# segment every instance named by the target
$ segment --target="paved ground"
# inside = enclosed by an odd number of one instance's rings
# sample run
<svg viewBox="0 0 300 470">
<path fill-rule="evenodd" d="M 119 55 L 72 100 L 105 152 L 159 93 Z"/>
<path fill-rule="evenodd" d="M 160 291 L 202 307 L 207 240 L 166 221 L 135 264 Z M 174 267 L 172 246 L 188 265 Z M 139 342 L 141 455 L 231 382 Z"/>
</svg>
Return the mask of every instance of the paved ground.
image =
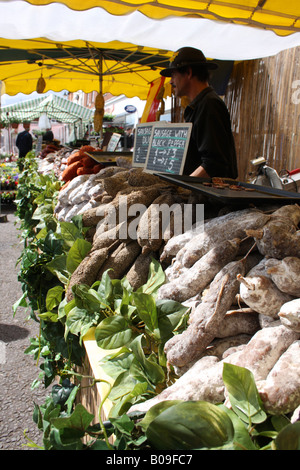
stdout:
<svg viewBox="0 0 300 470">
<path fill-rule="evenodd" d="M 19 237 L 20 233 L 15 224 L 16 218 L 12 209 L 6 209 L 2 205 L 0 215 L 0 342 L 0 450 L 28 450 L 27 441 L 24 437 L 24 432 L 26 428 L 28 437 L 40 445 L 42 436 L 32 418 L 34 403 L 43 404 L 46 396 L 51 392 L 42 387 L 34 391 L 30 388 L 33 381 L 38 377 L 39 367 L 35 364 L 32 356 L 25 355 L 24 351 L 28 347 L 30 338 L 36 336 L 38 332 L 38 325 L 34 322 L 26 319 L 26 311 L 23 307 L 19 309 L 14 317 L 12 306 L 21 295 L 21 286 L 17 279 L 18 268 L 15 264 L 23 248 Z"/>
</svg>

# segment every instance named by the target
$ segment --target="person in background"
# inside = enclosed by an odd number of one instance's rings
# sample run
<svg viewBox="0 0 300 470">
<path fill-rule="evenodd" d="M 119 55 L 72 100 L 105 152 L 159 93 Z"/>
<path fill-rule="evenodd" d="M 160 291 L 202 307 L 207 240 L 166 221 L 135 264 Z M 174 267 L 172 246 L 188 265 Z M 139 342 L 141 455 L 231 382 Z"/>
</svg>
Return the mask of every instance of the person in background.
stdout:
<svg viewBox="0 0 300 470">
<path fill-rule="evenodd" d="M 50 143 L 52 143 L 54 139 L 54 136 L 52 131 L 50 130 L 52 129 L 46 129 L 46 131 L 44 135 L 43 136 L 43 142 Z"/>
<path fill-rule="evenodd" d="M 134 146 L 134 138 L 133 129 L 130 127 L 126 129 L 126 132 L 125 136 L 122 136 L 121 141 L 121 145 L 123 148 L 130 149 Z"/>
<path fill-rule="evenodd" d="M 19 151 L 19 155 L 18 166 L 21 171 L 23 169 L 23 165 L 22 160 L 26 155 L 26 154 L 32 150 L 33 144 L 33 140 L 32 136 L 29 131 L 30 129 L 30 122 L 25 121 L 27 122 L 23 122 L 23 126 L 24 130 L 17 135 L 16 144 L 17 147 Z"/>
<path fill-rule="evenodd" d="M 187 97 L 189 102 L 184 111 L 184 122 L 192 122 L 193 125 L 183 174 L 202 178 L 223 177 L 235 179 L 238 174 L 236 152 L 231 127 L 230 115 L 224 102 L 209 84 L 209 74 L 211 69 L 216 69 L 217 65 L 211 61 L 207 61 L 202 51 L 191 47 L 183 47 L 176 52 L 168 67 L 160 72 L 162 76 L 171 77 L 171 84 L 176 97 Z"/>
</svg>

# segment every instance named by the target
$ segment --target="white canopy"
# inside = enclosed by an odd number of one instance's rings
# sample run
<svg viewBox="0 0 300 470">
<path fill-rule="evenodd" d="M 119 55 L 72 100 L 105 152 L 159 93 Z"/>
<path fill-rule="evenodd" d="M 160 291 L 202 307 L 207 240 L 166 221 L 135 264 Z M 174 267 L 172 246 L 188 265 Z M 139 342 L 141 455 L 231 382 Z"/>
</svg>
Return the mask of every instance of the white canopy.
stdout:
<svg viewBox="0 0 300 470">
<path fill-rule="evenodd" d="M 296 33 L 286 36 L 278 36 L 273 31 L 246 26 L 198 18 L 178 17 L 171 17 L 159 20 L 150 19 L 137 11 L 124 16 L 117 16 L 111 15 L 101 8 L 94 8 L 84 11 L 74 11 L 61 4 L 53 4 L 41 6 L 35 6 L 23 1 L 0 1 L 0 37 L 8 39 L 25 39 L 43 37 L 57 41 L 66 41 L 78 39 L 101 42 L 118 41 L 174 51 L 183 46 L 193 46 L 201 49 L 207 57 L 223 60 L 243 60 L 254 59 L 274 55 L 283 50 L 300 45 L 300 33 Z"/>
</svg>

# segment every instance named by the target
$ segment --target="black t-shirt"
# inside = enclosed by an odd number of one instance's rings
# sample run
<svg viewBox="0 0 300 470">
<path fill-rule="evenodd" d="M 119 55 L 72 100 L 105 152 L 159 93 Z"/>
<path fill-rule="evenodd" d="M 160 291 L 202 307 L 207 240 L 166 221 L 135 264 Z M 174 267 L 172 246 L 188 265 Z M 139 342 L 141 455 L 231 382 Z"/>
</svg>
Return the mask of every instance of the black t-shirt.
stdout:
<svg viewBox="0 0 300 470">
<path fill-rule="evenodd" d="M 43 136 L 43 141 L 50 142 L 52 142 L 54 138 L 53 132 L 51 130 L 47 130 Z"/>
<path fill-rule="evenodd" d="M 33 142 L 31 134 L 26 130 L 25 130 L 18 134 L 16 141 L 16 146 L 18 147 L 19 151 L 19 157 L 21 158 L 25 157 L 28 152 L 32 150 L 32 142 Z"/>
<path fill-rule="evenodd" d="M 238 173 L 235 146 L 231 128 L 230 115 L 224 102 L 211 87 L 207 87 L 185 108 L 184 118 L 186 122 L 192 122 L 193 126 L 184 169 L 183 174 L 189 175 L 197 168 L 201 165 L 211 177 L 220 177 L 237 178 Z"/>
</svg>

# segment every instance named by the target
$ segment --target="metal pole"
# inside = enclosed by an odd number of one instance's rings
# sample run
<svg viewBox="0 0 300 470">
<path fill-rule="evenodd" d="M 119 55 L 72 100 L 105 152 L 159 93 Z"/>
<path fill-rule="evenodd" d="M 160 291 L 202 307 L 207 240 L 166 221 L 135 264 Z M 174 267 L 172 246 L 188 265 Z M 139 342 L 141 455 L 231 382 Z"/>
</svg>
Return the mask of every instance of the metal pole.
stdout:
<svg viewBox="0 0 300 470">
<path fill-rule="evenodd" d="M 99 76 L 99 91 L 102 96 L 103 93 L 103 57 L 102 52 L 100 52 L 98 64 Z M 103 137 L 103 124 L 100 131 L 100 141 L 102 141 Z"/>
</svg>

